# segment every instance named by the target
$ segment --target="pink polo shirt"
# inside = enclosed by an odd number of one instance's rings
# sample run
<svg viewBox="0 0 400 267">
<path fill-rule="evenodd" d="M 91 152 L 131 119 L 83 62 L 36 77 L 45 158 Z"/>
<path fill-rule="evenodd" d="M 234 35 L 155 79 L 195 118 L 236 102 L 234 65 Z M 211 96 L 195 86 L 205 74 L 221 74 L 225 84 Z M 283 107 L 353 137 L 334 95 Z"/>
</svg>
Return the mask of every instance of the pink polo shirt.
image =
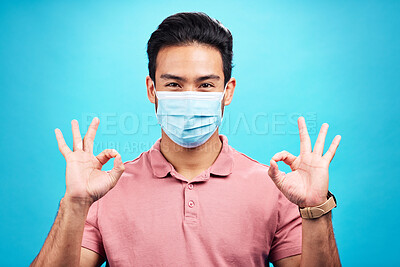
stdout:
<svg viewBox="0 0 400 267">
<path fill-rule="evenodd" d="M 82 246 L 96 252 L 106 258 L 111 266 L 267 266 L 269 261 L 273 262 L 283 258 L 301 253 L 302 230 L 298 207 L 289 201 L 277 188 L 268 175 L 268 166 L 259 163 L 229 146 L 226 136 L 220 135 L 223 145 L 221 152 L 212 166 L 189 182 L 175 170 L 160 152 L 160 139 L 147 151 L 134 160 L 125 162 L 125 171 L 115 187 L 90 207 L 83 234 Z"/>
</svg>

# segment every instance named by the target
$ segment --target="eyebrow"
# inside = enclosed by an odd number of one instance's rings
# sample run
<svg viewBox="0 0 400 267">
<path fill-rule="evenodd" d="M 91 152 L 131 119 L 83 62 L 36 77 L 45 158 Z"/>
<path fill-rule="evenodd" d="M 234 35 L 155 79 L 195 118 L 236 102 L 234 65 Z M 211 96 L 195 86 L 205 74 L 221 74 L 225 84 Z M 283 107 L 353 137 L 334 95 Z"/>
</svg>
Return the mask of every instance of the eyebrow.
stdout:
<svg viewBox="0 0 400 267">
<path fill-rule="evenodd" d="M 188 80 L 184 78 L 176 75 L 170 74 L 163 74 L 159 77 L 162 79 L 172 79 L 181 81 L 185 82 Z M 196 78 L 196 82 L 200 82 L 202 81 L 211 79 L 218 80 L 220 79 L 220 76 L 212 74 L 208 75 L 207 75 Z"/>
</svg>

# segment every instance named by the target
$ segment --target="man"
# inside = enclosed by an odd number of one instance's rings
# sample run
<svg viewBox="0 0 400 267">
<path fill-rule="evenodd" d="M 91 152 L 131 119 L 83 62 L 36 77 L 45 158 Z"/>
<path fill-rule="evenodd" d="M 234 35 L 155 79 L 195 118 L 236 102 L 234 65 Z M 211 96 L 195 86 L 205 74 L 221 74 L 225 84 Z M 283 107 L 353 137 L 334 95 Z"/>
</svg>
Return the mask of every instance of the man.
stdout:
<svg viewBox="0 0 400 267">
<path fill-rule="evenodd" d="M 66 160 L 66 192 L 60 203 L 58 215 L 41 251 L 31 266 L 99 266 L 106 260 L 112 266 L 265 266 L 270 261 L 276 266 L 341 266 L 332 228 L 331 209 L 336 205 L 328 189 L 328 168 L 340 141 L 340 136 L 335 137 L 328 151 L 322 155 L 328 124 L 323 124 L 313 150 L 303 117 L 298 118 L 301 151 L 298 157 L 284 151 L 276 154 L 270 161 L 270 166 L 263 165 L 238 152 L 228 145 L 227 137 L 218 134 L 224 107 L 232 102 L 236 81 L 231 77 L 232 61 L 232 35 L 222 24 L 203 13 L 179 13 L 165 19 L 151 36 L 148 44 L 149 74 L 146 78 L 147 93 L 150 102 L 155 104 L 156 114 L 162 129 L 162 136 L 149 151 L 142 153 L 137 159 L 123 163 L 117 151 L 108 148 L 97 156 L 93 156 L 93 143 L 100 119 L 94 118 L 82 141 L 77 120 L 72 120 L 73 150 L 69 150 L 59 129 L 55 131 L 60 150 Z M 277 161 L 284 161 L 293 171 L 287 174 L 278 170 Z M 101 166 L 114 157 L 114 169 L 108 172 L 101 171 Z"/>
</svg>

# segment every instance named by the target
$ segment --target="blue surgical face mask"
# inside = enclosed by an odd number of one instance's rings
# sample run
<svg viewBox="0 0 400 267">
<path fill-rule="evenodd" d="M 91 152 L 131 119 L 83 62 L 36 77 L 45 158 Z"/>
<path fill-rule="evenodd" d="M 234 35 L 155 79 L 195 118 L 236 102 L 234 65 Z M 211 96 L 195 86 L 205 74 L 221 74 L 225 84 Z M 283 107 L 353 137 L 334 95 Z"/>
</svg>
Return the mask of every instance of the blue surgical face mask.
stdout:
<svg viewBox="0 0 400 267">
<path fill-rule="evenodd" d="M 207 92 L 185 91 L 174 92 L 166 91 L 155 91 L 158 101 L 158 105 L 156 113 L 157 119 L 161 127 L 171 140 L 182 147 L 191 148 L 199 146 L 203 144 L 208 140 L 221 124 L 222 120 L 222 114 L 221 103 L 226 89 L 226 85 L 223 92 Z M 154 89 L 156 87 L 153 82 Z"/>
</svg>

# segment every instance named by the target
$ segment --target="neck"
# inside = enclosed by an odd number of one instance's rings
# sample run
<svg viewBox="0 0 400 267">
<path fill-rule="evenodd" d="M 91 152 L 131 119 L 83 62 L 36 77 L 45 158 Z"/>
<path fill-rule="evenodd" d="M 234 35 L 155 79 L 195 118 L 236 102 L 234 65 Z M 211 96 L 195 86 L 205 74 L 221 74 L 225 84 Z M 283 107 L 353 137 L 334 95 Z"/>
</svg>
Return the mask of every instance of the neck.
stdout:
<svg viewBox="0 0 400 267">
<path fill-rule="evenodd" d="M 218 156 L 222 148 L 222 143 L 219 137 L 218 130 L 202 145 L 194 148 L 185 148 L 180 146 L 175 143 L 162 131 L 162 137 L 160 146 L 161 152 L 164 156 L 174 167 L 176 171 L 185 177 L 189 180 L 193 179 L 195 177 L 205 170 L 209 168 L 214 162 Z"/>
</svg>

